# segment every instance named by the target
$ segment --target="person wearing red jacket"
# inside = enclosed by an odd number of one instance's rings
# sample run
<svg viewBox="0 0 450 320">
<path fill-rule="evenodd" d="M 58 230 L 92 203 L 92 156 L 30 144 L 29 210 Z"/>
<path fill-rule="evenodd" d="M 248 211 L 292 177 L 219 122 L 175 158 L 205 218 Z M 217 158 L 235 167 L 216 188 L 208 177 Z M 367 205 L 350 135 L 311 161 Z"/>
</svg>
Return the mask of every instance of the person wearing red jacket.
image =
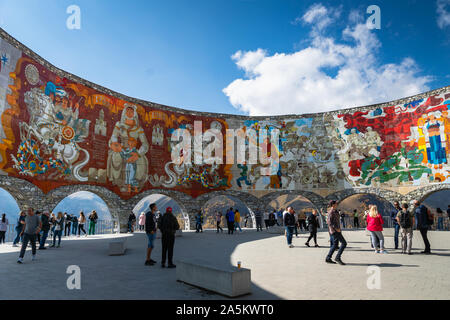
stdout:
<svg viewBox="0 0 450 320">
<path fill-rule="evenodd" d="M 375 253 L 387 253 L 384 247 L 384 237 L 382 232 L 383 228 L 384 221 L 382 217 L 379 213 L 376 205 L 371 205 L 369 208 L 369 213 L 367 216 L 367 230 L 370 232 L 373 246 L 375 249 Z M 378 246 L 379 248 L 381 250 L 378 250 Z"/>
</svg>

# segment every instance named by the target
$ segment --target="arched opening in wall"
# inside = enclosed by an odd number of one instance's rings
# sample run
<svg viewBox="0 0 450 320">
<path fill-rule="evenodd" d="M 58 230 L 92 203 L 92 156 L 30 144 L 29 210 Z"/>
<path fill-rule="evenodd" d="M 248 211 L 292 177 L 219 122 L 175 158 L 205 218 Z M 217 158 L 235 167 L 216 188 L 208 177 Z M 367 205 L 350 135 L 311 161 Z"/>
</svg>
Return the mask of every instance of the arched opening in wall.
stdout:
<svg viewBox="0 0 450 320">
<path fill-rule="evenodd" d="M 67 196 L 56 205 L 51 212 L 57 217 L 58 212 L 67 213 L 68 217 L 65 222 L 64 236 L 83 234 L 83 230 L 78 222 L 82 211 L 84 213 L 86 220 L 84 227 L 85 231 L 89 234 L 89 228 L 96 228 L 93 230 L 95 234 L 109 234 L 118 232 L 119 226 L 119 222 L 118 217 L 113 217 L 105 201 L 96 194 L 88 191 L 78 191 Z M 95 225 L 91 226 L 89 216 L 95 209 L 98 219 Z"/>
<path fill-rule="evenodd" d="M 275 210 L 275 214 L 278 220 L 277 220 L 280 225 L 282 225 L 282 213 L 286 208 L 291 207 L 294 209 L 296 216 L 305 219 L 312 213 L 314 209 L 320 214 L 321 214 L 320 210 L 309 200 L 305 197 L 301 195 L 289 194 L 281 195 L 269 202 L 268 207 L 264 213 L 264 219 L 267 220 L 269 214 Z M 323 219 L 324 218 L 320 219 L 321 227 L 323 227 Z M 301 224 L 301 229 L 305 228 L 305 224 Z"/>
<path fill-rule="evenodd" d="M 238 198 L 233 196 L 225 195 L 220 195 L 214 197 L 210 199 L 203 205 L 201 209 L 203 214 L 204 219 L 203 229 L 217 229 L 217 212 L 222 213 L 221 225 L 222 229 L 227 227 L 226 218 L 225 218 L 227 211 L 231 208 L 238 210 L 241 218 L 240 223 L 241 228 L 252 228 L 256 227 L 256 223 L 254 219 L 254 214 L 250 208 L 242 201 Z"/>
<path fill-rule="evenodd" d="M 384 223 L 384 227 L 394 227 L 390 216 L 391 212 L 394 208 L 393 204 L 382 198 L 373 194 L 362 193 L 352 195 L 340 201 L 337 208 L 344 217 L 341 216 L 341 226 L 345 228 L 363 228 L 367 225 L 364 216 L 365 212 L 368 210 L 370 205 L 376 205 L 379 213 L 383 216 Z M 356 216 L 354 211 L 354 210 L 356 210 Z"/>
<path fill-rule="evenodd" d="M 167 208 L 170 207 L 172 208 L 172 212 L 177 219 L 180 226 L 180 229 L 189 230 L 190 224 L 189 217 L 184 207 L 171 197 L 161 194 L 152 194 L 145 197 L 139 201 L 133 209 L 133 213 L 136 215 L 137 225 L 136 230 L 139 230 L 139 216 L 143 213 L 145 214 L 149 209 L 150 204 L 156 203 L 158 210 L 161 214 L 165 213 Z"/>
<path fill-rule="evenodd" d="M 18 203 L 10 193 L 4 189 L 0 188 L 0 201 L 2 205 L 0 213 L 0 218 L 1 220 L 4 213 L 8 223 L 7 228 L 5 235 L 5 241 L 8 242 L 12 241 L 15 236 L 15 227 L 17 223 L 19 217 L 20 209 Z"/>
<path fill-rule="evenodd" d="M 424 205 L 428 207 L 434 215 L 435 221 L 432 227 L 433 230 L 450 230 L 450 223 L 449 219 L 450 215 L 450 189 L 444 190 L 437 191 L 427 195 L 422 201 Z"/>
</svg>

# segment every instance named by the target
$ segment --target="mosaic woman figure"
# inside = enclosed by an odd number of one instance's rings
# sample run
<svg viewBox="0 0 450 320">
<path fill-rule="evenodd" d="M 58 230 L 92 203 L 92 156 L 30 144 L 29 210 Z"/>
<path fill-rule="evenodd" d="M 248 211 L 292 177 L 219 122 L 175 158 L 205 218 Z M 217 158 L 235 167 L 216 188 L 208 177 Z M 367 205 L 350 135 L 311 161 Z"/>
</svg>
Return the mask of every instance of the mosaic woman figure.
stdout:
<svg viewBox="0 0 450 320">
<path fill-rule="evenodd" d="M 122 192 L 126 192 L 128 188 L 126 184 L 131 181 L 126 181 L 127 176 L 126 171 L 127 163 L 135 163 L 134 181 L 140 189 L 146 181 L 148 173 L 148 161 L 146 157 L 149 147 L 149 145 L 143 129 L 140 125 L 137 111 L 134 105 L 125 104 L 125 107 L 122 113 L 121 120 L 116 123 L 111 137 L 109 141 L 109 151 L 107 163 L 107 175 L 110 182 L 120 187 Z M 123 157 L 122 150 L 127 148 L 130 137 L 140 142 L 140 148 L 136 147 L 136 151 L 131 152 L 127 157 Z"/>
<path fill-rule="evenodd" d="M 427 155 L 429 165 L 434 165 L 435 169 L 442 169 L 443 164 L 447 163 L 446 150 L 445 151 L 446 143 L 446 136 L 444 130 L 444 126 L 442 122 L 438 120 L 440 115 L 440 113 L 437 118 L 435 113 L 430 113 L 426 122 L 425 123 L 423 130 L 425 134 Z"/>
</svg>

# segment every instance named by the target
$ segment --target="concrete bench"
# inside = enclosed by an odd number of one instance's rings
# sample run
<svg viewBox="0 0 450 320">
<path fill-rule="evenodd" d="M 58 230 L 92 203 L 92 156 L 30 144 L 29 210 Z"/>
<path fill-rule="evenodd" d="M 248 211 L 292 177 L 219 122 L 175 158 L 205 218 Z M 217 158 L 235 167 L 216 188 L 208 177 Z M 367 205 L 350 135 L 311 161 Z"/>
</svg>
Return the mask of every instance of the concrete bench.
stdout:
<svg viewBox="0 0 450 320">
<path fill-rule="evenodd" d="M 176 273 L 177 281 L 183 282 L 191 285 L 218 293 L 228 297 L 236 297 L 251 293 L 251 269 L 239 268 L 230 266 L 220 267 L 204 264 L 189 262 L 178 261 L 177 264 Z"/>
<path fill-rule="evenodd" d="M 112 256 L 121 255 L 125 254 L 125 252 L 127 248 L 127 238 L 123 237 L 124 238 L 118 238 L 114 239 L 109 242 L 109 255 Z"/>
</svg>

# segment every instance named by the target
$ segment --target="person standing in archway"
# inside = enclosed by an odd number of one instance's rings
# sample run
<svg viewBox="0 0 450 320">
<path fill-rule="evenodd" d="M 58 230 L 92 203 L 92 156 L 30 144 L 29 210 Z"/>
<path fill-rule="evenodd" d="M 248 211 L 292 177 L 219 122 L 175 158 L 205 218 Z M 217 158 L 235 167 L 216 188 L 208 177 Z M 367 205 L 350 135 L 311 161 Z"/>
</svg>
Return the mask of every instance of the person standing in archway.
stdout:
<svg viewBox="0 0 450 320">
<path fill-rule="evenodd" d="M 168 259 L 168 268 L 174 268 L 177 266 L 173 264 L 173 252 L 175 239 L 175 235 L 176 231 L 180 228 L 177 220 L 175 216 L 173 215 L 171 207 L 168 207 L 165 214 L 161 217 L 159 228 L 162 234 L 161 238 L 162 240 L 162 256 L 161 267 L 165 269 L 166 254 Z"/>
<path fill-rule="evenodd" d="M 228 234 L 233 234 L 234 230 L 234 213 L 233 208 L 231 208 L 227 211 L 226 215 L 227 225 L 228 230 Z"/>
<path fill-rule="evenodd" d="M 64 217 L 62 213 L 63 212 L 58 212 L 55 222 L 55 227 L 53 237 L 53 243 L 51 247 L 55 247 L 56 241 L 56 237 L 58 237 L 58 248 L 60 247 L 61 239 L 64 226 Z"/>
<path fill-rule="evenodd" d="M 157 208 L 156 203 L 152 203 L 149 207 L 150 210 L 145 214 L 145 230 L 148 240 L 147 254 L 146 257 L 145 265 L 152 265 L 156 263 L 156 261 L 152 260 L 151 257 L 151 253 L 154 247 L 154 242 L 156 238 L 157 226 L 157 221 L 156 216 Z"/>
<path fill-rule="evenodd" d="M 132 211 L 129 216 L 128 223 L 128 232 L 133 233 L 134 231 L 134 226 L 136 221 L 136 217 L 134 213 Z"/>
<path fill-rule="evenodd" d="M 45 250 L 45 243 L 47 239 L 50 228 L 50 223 L 49 212 L 45 210 L 41 218 L 42 226 L 42 237 L 40 243 L 39 250 Z"/>
<path fill-rule="evenodd" d="M 145 213 L 143 212 L 142 211 L 139 217 L 139 231 L 143 231 L 145 226 Z"/>
<path fill-rule="evenodd" d="M 235 223 L 235 231 L 237 232 L 238 228 L 242 234 L 242 230 L 240 225 L 241 219 L 240 213 L 239 213 L 238 209 L 235 209 L 234 217 Z"/>
<path fill-rule="evenodd" d="M 260 231 L 262 231 L 262 218 L 261 210 L 258 208 L 255 212 L 255 219 L 257 232 Z"/>
<path fill-rule="evenodd" d="M 84 214 L 81 210 L 80 215 L 80 217 L 78 219 L 78 237 L 80 237 L 82 230 L 84 233 L 86 237 L 87 235 L 87 234 L 85 230 L 84 226 L 86 222 L 86 219 Z"/>
<path fill-rule="evenodd" d="M 98 218 L 98 216 L 95 210 L 93 210 L 89 216 L 88 219 L 90 220 L 89 225 L 89 232 L 88 230 L 89 235 L 95 235 L 95 231 L 96 225 Z"/>
<path fill-rule="evenodd" d="M 217 210 L 216 217 L 217 233 L 219 233 L 219 229 L 223 234 L 223 230 L 221 226 L 222 214 L 219 210 L 218 212 Z"/>
<path fill-rule="evenodd" d="M 395 248 L 397 251 L 399 244 L 399 236 L 400 226 L 396 218 L 399 212 L 403 210 L 402 209 L 400 206 L 398 201 L 395 201 L 394 204 L 394 209 L 391 210 L 391 214 L 390 214 L 394 229 L 394 240 Z"/>
<path fill-rule="evenodd" d="M 5 243 L 5 236 L 9 223 L 5 213 L 3 213 L 1 218 L 0 221 L 0 244 L 3 243 Z"/>
<path fill-rule="evenodd" d="M 354 222 L 353 227 L 356 229 L 360 228 L 359 227 L 359 215 L 357 209 L 354 209 L 353 215 L 354 219 Z"/>
</svg>

